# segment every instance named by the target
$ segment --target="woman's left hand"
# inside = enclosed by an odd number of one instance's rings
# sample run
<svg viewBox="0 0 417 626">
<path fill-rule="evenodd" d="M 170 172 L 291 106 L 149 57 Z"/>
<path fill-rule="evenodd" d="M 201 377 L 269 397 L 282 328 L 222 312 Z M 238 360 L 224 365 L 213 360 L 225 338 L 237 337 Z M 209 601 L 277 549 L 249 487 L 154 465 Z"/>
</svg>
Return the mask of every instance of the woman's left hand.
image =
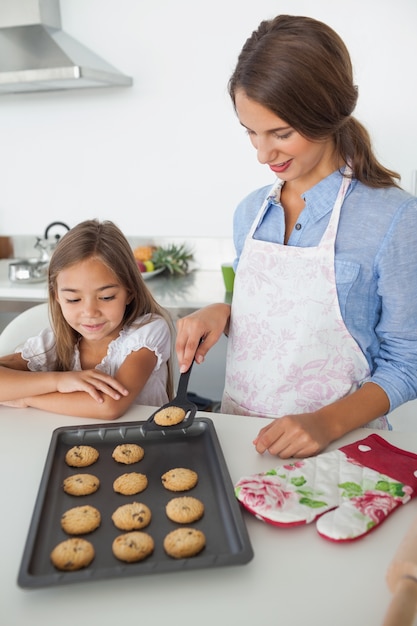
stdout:
<svg viewBox="0 0 417 626">
<path fill-rule="evenodd" d="M 331 442 L 332 438 L 326 434 L 326 429 L 322 419 L 313 413 L 304 413 L 306 414 L 288 415 L 278 418 L 260 430 L 257 436 L 253 442 L 257 451 L 262 454 L 266 451 L 273 455 L 278 456 L 284 459 L 292 457 L 307 457 L 315 455 L 324 449 Z"/>
<path fill-rule="evenodd" d="M 314 412 L 279 417 L 260 430 L 253 443 L 257 451 L 262 454 L 266 451 L 273 455 L 283 458 L 312 456 L 321 452 L 332 442 L 357 428 L 363 427 L 372 420 L 387 413 L 390 407 L 388 396 L 382 388 L 370 381 L 365 383 L 354 392 Z"/>
</svg>

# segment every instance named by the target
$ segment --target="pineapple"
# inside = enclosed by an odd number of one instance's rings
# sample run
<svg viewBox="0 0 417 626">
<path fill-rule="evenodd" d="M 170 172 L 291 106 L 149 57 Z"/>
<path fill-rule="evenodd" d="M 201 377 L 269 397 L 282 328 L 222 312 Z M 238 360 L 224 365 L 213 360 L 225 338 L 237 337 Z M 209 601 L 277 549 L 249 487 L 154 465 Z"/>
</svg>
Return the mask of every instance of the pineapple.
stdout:
<svg viewBox="0 0 417 626">
<path fill-rule="evenodd" d="M 187 249 L 184 244 L 178 246 L 174 244 L 171 244 L 165 247 L 161 246 L 154 249 L 151 259 L 154 265 L 155 270 L 162 268 L 167 269 L 171 275 L 178 274 L 185 275 L 188 271 L 189 261 L 193 260 L 193 255 L 191 251 Z"/>
</svg>

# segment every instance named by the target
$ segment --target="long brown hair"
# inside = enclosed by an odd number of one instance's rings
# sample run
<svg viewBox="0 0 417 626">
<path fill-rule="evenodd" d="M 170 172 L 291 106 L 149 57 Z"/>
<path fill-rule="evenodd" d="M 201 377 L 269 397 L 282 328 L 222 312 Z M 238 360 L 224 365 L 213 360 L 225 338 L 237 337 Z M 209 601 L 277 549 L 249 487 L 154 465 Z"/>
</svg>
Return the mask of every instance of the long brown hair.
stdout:
<svg viewBox="0 0 417 626">
<path fill-rule="evenodd" d="M 57 277 L 61 271 L 73 265 L 91 258 L 96 258 L 102 261 L 116 276 L 118 280 L 124 287 L 131 298 L 126 307 L 123 319 L 123 326 L 130 326 L 138 317 L 148 314 L 162 316 L 168 323 L 172 332 L 172 323 L 168 313 L 155 300 L 146 285 L 138 268 L 132 249 L 122 231 L 112 221 L 85 220 L 68 231 L 59 241 L 51 257 L 48 272 L 49 307 L 52 326 L 55 334 L 57 359 L 55 367 L 57 371 L 67 371 L 71 369 L 75 346 L 80 336 L 66 321 L 56 298 L 57 292 Z M 168 359 L 168 381 L 167 390 L 169 398 L 173 396 L 172 365 Z"/>
<path fill-rule="evenodd" d="M 281 15 L 271 20 L 263 21 L 247 40 L 243 47 L 228 85 L 229 93 L 234 104 L 236 92 L 241 89 L 246 96 L 267 108 L 302 135 L 311 140 L 333 139 L 336 150 L 346 164 L 350 162 L 354 177 L 366 185 L 374 188 L 398 186 L 399 174 L 382 166 L 374 155 L 368 131 L 352 114 L 357 102 L 358 90 L 354 83 L 350 55 L 344 43 L 337 33 L 325 24 L 309 17 Z"/>
</svg>

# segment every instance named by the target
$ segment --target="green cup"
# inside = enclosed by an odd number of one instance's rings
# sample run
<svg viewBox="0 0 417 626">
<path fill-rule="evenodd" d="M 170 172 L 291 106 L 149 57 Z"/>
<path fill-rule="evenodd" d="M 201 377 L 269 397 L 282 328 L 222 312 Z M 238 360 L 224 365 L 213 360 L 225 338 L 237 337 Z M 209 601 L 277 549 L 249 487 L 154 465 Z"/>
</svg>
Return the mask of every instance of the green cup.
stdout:
<svg viewBox="0 0 417 626">
<path fill-rule="evenodd" d="M 234 284 L 235 274 L 232 263 L 222 263 L 221 268 L 226 292 L 231 293 L 233 292 Z"/>
</svg>

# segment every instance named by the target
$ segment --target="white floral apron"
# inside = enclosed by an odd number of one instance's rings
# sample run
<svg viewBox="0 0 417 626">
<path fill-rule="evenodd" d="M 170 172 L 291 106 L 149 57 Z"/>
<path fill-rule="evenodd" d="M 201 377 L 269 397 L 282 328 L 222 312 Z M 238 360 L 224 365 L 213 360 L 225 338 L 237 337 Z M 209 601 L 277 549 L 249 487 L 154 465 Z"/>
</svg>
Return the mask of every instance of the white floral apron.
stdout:
<svg viewBox="0 0 417 626">
<path fill-rule="evenodd" d="M 225 413 L 245 415 L 253 415 L 271 418 L 314 411 L 356 390 L 370 375 L 368 363 L 358 344 L 348 331 L 342 317 L 338 301 L 335 274 L 335 242 L 341 208 L 351 180 L 344 176 L 326 231 L 317 247 L 299 247 L 278 244 L 254 239 L 253 235 L 271 195 L 279 195 L 282 181 L 278 179 L 265 200 L 250 229 L 241 255 L 235 279 L 227 354 L 226 378 L 221 410 Z M 384 416 L 368 424 L 374 428 L 388 428 L 388 422 Z"/>
</svg>

